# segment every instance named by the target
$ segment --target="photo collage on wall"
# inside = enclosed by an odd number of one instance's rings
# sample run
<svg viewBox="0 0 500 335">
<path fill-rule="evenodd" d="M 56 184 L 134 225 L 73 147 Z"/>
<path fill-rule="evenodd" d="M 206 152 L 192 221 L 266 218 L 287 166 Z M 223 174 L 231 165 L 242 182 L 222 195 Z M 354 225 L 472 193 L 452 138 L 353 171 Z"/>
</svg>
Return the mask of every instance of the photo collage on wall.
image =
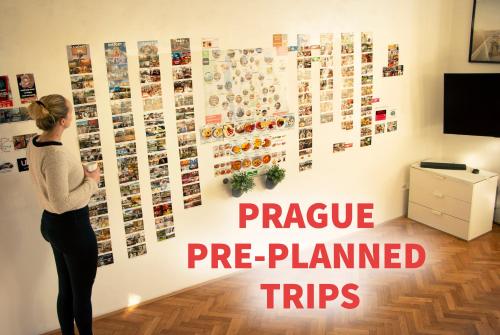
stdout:
<svg viewBox="0 0 500 335">
<path fill-rule="evenodd" d="M 393 107 L 379 107 L 375 112 L 375 135 L 383 134 L 387 132 L 393 132 L 397 130 L 397 109 Z"/>
<path fill-rule="evenodd" d="M 341 33 L 341 73 L 342 79 L 341 102 L 341 129 L 349 131 L 353 129 L 354 109 L 354 33 Z"/>
<path fill-rule="evenodd" d="M 144 115 L 145 130 L 146 134 L 150 179 L 152 192 L 153 214 L 155 222 L 157 241 L 161 241 L 175 237 L 170 183 L 169 176 L 167 151 L 166 142 L 166 129 L 163 108 L 160 65 L 157 41 L 138 41 L 138 52 L 140 75 L 140 81 Z"/>
<path fill-rule="evenodd" d="M 312 73 L 312 51 L 310 43 L 310 36 L 305 34 L 297 34 L 297 69 L 298 91 L 298 97 L 299 135 L 299 171 L 304 171 L 312 168 L 312 134 L 313 130 L 312 125 L 312 89 L 311 85 Z"/>
<path fill-rule="evenodd" d="M 387 67 L 383 67 L 383 77 L 403 76 L 403 65 L 399 65 L 399 45 L 397 44 L 391 44 L 389 45 L 388 46 L 388 65 Z"/>
<path fill-rule="evenodd" d="M 289 113 L 286 101 L 286 79 L 286 57 L 278 57 L 275 49 L 252 48 L 246 49 L 219 49 L 217 40 L 206 38 L 203 42 L 202 54 L 206 112 L 205 123 L 200 132 L 202 143 L 218 142 L 213 148 L 213 155 L 215 159 L 214 176 L 227 176 L 232 173 L 243 172 L 254 175 L 263 173 L 273 164 L 278 164 L 285 161 L 286 152 L 282 149 L 287 138 L 280 131 L 293 127 L 296 118 Z"/>
<path fill-rule="evenodd" d="M 320 123 L 333 123 L 333 46 L 333 33 L 322 33 L 320 36 L 320 108 Z"/>
<path fill-rule="evenodd" d="M 184 206 L 185 209 L 202 205 L 198 163 L 198 151 L 196 138 L 195 115 L 193 93 L 190 40 L 187 38 L 180 38 L 176 39 L 171 39 L 171 54 L 176 116 L 176 124 L 179 150 Z M 169 205 L 168 204 L 162 205 L 167 214 Z"/>
<path fill-rule="evenodd" d="M 97 162 L 99 168 L 101 172 L 101 177 L 98 190 L 91 198 L 89 205 L 89 211 L 90 221 L 98 242 L 98 265 L 100 266 L 114 263 L 111 240 L 104 175 L 104 168 L 100 135 L 97 106 L 95 102 L 94 84 L 92 70 L 90 47 L 88 44 L 67 45 L 67 54 L 76 124 L 81 159 L 82 163 Z"/>
<path fill-rule="evenodd" d="M 373 122 L 372 111 L 373 89 L 373 38 L 371 32 L 361 32 L 361 108 L 360 131 L 360 147 L 370 146 L 372 143 L 372 128 Z"/>
<path fill-rule="evenodd" d="M 136 149 L 134 123 L 132 109 L 126 46 L 125 42 L 111 42 L 104 44 L 107 72 L 108 84 L 116 153 L 121 197 L 122 214 L 126 236 L 127 253 L 129 258 L 139 256 L 147 253 L 143 219 L 139 181 L 138 160 Z"/>
</svg>

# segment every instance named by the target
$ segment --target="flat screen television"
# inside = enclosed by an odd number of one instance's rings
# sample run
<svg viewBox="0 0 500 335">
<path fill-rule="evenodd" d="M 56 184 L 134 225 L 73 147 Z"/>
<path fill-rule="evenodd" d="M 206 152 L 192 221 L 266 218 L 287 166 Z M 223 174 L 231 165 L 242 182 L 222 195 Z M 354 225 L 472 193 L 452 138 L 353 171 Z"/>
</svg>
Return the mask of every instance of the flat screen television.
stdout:
<svg viewBox="0 0 500 335">
<path fill-rule="evenodd" d="M 444 110 L 443 131 L 447 134 L 455 134 L 485 136 L 500 137 L 500 73 L 444 73 Z"/>
</svg>

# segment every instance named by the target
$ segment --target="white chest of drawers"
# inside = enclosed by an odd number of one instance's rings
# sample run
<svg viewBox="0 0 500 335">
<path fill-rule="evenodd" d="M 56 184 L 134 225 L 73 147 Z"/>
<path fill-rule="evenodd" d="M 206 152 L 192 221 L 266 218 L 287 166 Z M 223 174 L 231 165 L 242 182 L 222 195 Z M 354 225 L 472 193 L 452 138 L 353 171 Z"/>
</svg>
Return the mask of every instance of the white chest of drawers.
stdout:
<svg viewBox="0 0 500 335">
<path fill-rule="evenodd" d="M 471 240 L 492 230 L 498 174 L 482 170 L 477 174 L 472 174 L 470 169 L 465 170 L 448 170 L 421 168 L 419 163 L 414 163 L 410 169 L 410 188 L 408 214 L 409 218 L 465 240 Z"/>
</svg>

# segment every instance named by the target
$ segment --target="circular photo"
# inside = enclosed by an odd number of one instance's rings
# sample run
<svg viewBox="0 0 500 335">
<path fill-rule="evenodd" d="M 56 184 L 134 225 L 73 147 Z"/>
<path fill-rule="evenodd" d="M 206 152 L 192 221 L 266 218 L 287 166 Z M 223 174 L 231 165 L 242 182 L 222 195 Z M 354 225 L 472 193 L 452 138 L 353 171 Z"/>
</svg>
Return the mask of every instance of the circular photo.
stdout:
<svg viewBox="0 0 500 335">
<path fill-rule="evenodd" d="M 208 101 L 210 106 L 215 107 L 219 104 L 219 97 L 217 95 L 213 95 L 209 97 L 209 101 Z"/>
<path fill-rule="evenodd" d="M 210 72 L 206 72 L 204 75 L 204 80 L 207 82 L 211 82 L 213 79 L 213 74 Z"/>
</svg>

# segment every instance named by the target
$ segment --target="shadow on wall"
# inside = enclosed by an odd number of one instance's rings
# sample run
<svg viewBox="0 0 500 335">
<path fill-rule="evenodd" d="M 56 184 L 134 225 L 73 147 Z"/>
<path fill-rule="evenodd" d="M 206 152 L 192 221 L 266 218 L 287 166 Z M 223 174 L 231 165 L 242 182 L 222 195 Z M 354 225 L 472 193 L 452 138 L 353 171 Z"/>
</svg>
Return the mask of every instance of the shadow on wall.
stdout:
<svg viewBox="0 0 500 335">
<path fill-rule="evenodd" d="M 55 266 L 50 246 L 43 238 L 40 231 L 41 209 L 38 216 L 33 217 L 33 211 L 26 210 L 29 206 L 39 207 L 34 195 L 13 194 L 18 190 L 25 190 L 31 187 L 29 178 L 3 178 L 2 185 L 4 190 L 10 190 L 9 194 L 3 194 L 2 203 L 7 203 L 11 210 L 2 212 L 2 239 L 0 245 L 0 251 L 5 259 L 2 263 L 2 270 L 6 273 L 2 277 L 2 281 L 9 289 L 7 301 L 10 301 L 7 311 L 9 315 L 4 315 L 16 329 L 14 333 L 21 334 L 29 334 L 32 330 L 29 323 L 23 321 L 27 319 L 34 320 L 47 320 L 40 295 L 42 291 L 54 291 L 52 309 L 46 312 L 55 316 L 57 291 L 57 279 Z M 40 287 L 40 283 L 47 282 L 46 277 L 52 278 L 54 284 L 49 287 Z M 3 198 L 7 196 L 11 199 L 25 199 L 25 201 L 9 201 Z M 22 225 L 12 223 L 22 221 Z M 43 252 L 34 252 L 34 250 L 43 250 Z"/>
</svg>

